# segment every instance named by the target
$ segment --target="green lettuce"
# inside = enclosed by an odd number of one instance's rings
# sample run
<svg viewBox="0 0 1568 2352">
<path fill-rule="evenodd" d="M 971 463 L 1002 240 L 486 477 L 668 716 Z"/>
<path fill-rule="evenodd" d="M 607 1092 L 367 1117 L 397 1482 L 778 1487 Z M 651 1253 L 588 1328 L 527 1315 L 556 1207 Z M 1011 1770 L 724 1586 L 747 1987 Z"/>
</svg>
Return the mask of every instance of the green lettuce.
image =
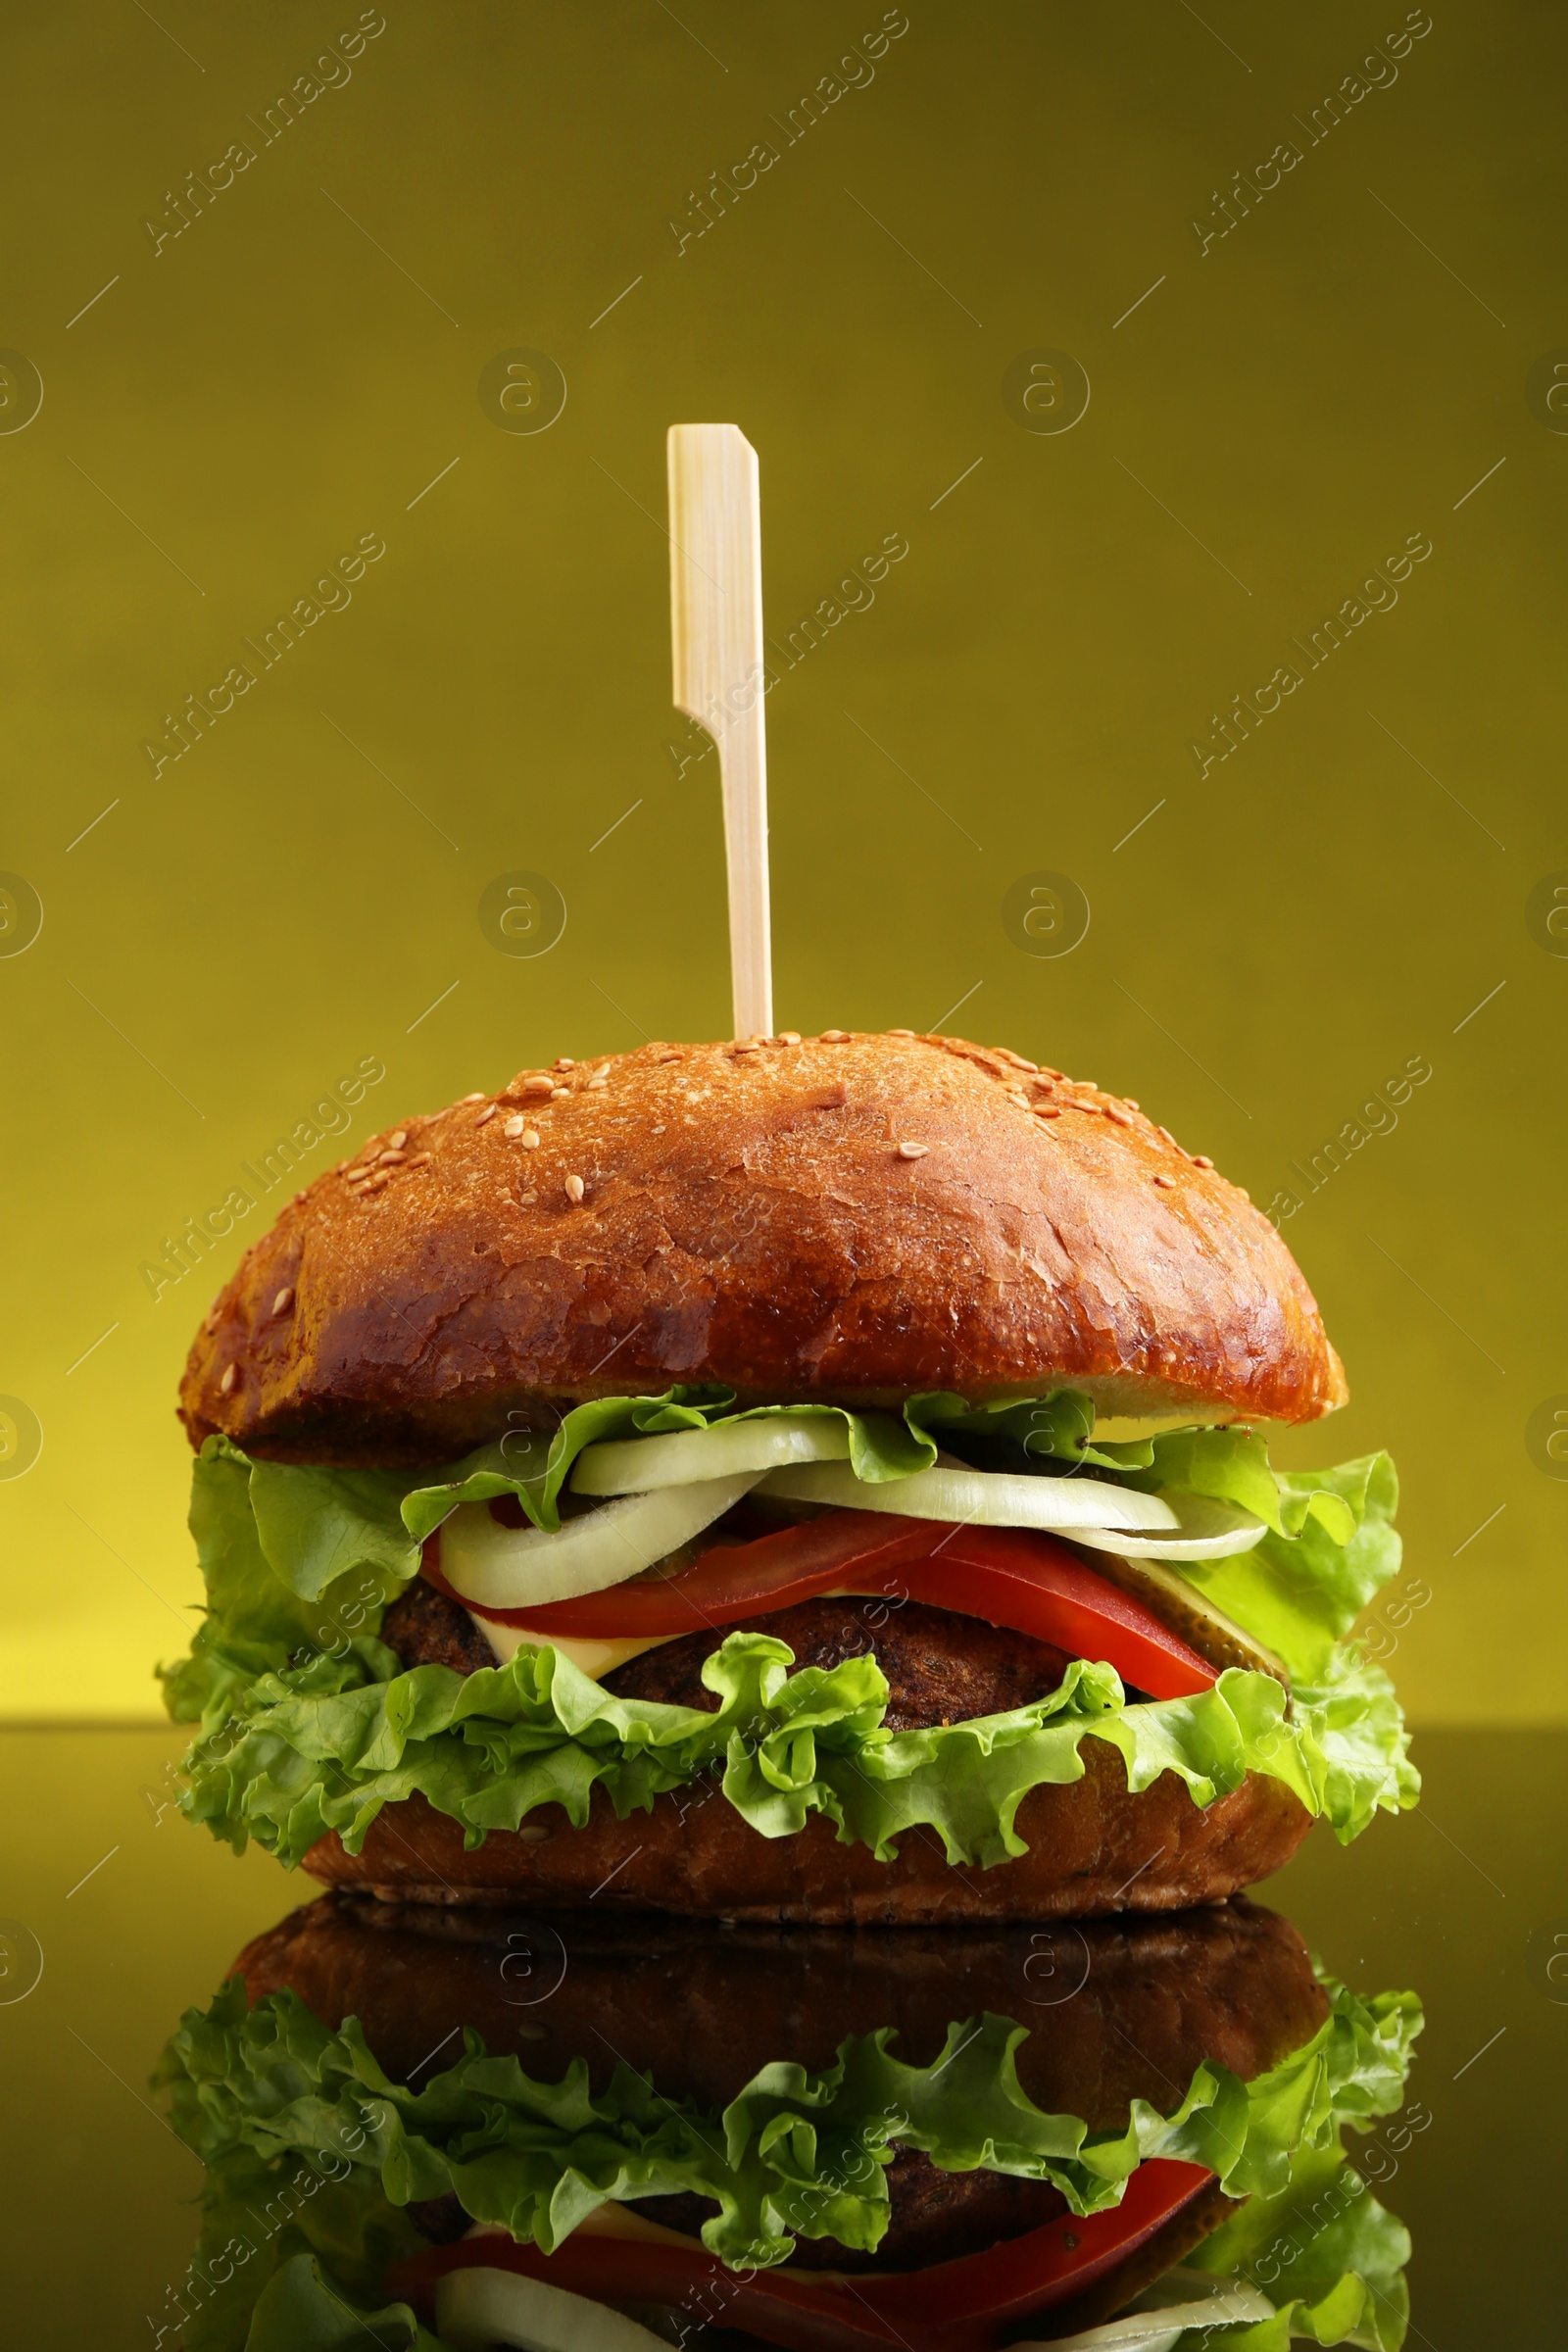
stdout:
<svg viewBox="0 0 1568 2352">
<path fill-rule="evenodd" d="M 1314 2154 L 1337 2162 L 1341 2132 L 1398 2106 L 1421 2012 L 1409 1993 L 1361 2000 L 1329 1979 L 1330 2016 L 1309 2041 L 1250 2083 L 1203 2063 L 1168 2114 L 1136 2099 L 1123 2131 L 1091 2132 L 1079 2118 L 1042 2113 L 1023 2092 L 1015 2067 L 1025 2029 L 993 2014 L 952 2025 L 942 2054 L 924 2069 L 898 2060 L 889 2031 L 845 2039 L 832 2066 L 815 2075 L 784 2061 L 763 2067 L 720 2115 L 662 2095 L 650 2079 L 620 2063 L 597 2096 L 579 2059 L 558 2083 L 536 2082 L 466 2029 L 462 2058 L 416 2092 L 387 2079 L 352 2018 L 334 2034 L 290 1991 L 248 2005 L 237 1979 L 204 2011 L 186 2012 L 154 2080 L 172 2092 L 172 2126 L 208 2169 L 195 2280 L 222 2279 L 186 2332 L 187 2352 L 283 2352 L 347 2343 L 345 2309 L 389 2346 L 430 2346 L 406 2307 L 373 2308 L 387 2264 L 417 2241 L 402 2211 L 411 2201 L 454 2193 L 472 2220 L 499 2224 L 549 2255 L 603 2202 L 688 2191 L 717 2206 L 701 2232 L 709 2249 L 735 2268 L 783 2262 L 797 2234 L 875 2252 L 888 2225 L 887 2168 L 898 2145 L 919 2147 L 944 2171 L 991 2170 L 1054 2184 L 1077 2215 L 1113 2208 L 1138 2163 L 1159 2155 L 1200 2164 L 1269 2216 L 1265 2230 L 1237 2239 L 1234 2267 L 1267 2268 L 1262 2253 L 1318 2180 L 1299 2168 Z M 1323 2288 L 1326 2254 L 1321 2244 L 1296 2283 Z M 1378 2251 L 1351 2230 L 1342 2240 L 1347 2260 Z M 1325 2294 L 1353 2294 L 1336 2278 Z"/>
<path fill-rule="evenodd" d="M 1128 1705 L 1118 1676 L 1106 1663 L 1073 1660 L 1054 1693 L 1004 1714 L 896 1735 L 882 1728 L 888 1685 L 871 1654 L 791 1674 L 794 1653 L 775 1636 L 733 1633 L 702 1667 L 716 1712 L 617 1697 L 553 1648 L 522 1647 L 510 1663 L 465 1676 L 438 1664 L 409 1669 L 374 1640 L 239 1685 L 227 1684 L 186 1760 L 182 1809 L 241 1851 L 251 1837 L 292 1867 L 327 1830 L 357 1852 L 381 1806 L 418 1792 L 465 1829 L 469 1845 L 552 1803 L 580 1828 L 599 1785 L 622 1819 L 670 1789 L 722 1795 L 763 1837 L 789 1837 L 816 1813 L 886 1861 L 908 1831 L 935 1829 L 952 1863 L 988 1866 L 1026 1851 L 1014 1818 L 1029 1789 L 1082 1778 L 1082 1740 L 1093 1736 L 1117 1748 L 1134 1791 L 1174 1771 L 1201 1806 L 1239 1787 L 1250 1770 L 1277 1777 L 1348 1842 L 1376 1813 L 1410 1806 L 1419 1791 L 1396 1703 L 1382 1670 L 1340 1652 L 1319 1686 L 1299 1686 L 1291 1704 L 1272 1677 L 1231 1669 L 1197 1696 Z"/>
<path fill-rule="evenodd" d="M 1254 2195 L 1187 2258 L 1187 2268 L 1212 2277 L 1248 2279 L 1276 2304 L 1272 2319 L 1231 2328 L 1187 2331 L 1178 2352 L 1202 2352 L 1215 2343 L 1228 2352 L 1287 2352 L 1292 2337 L 1326 2346 L 1348 2342 L 1375 2352 L 1398 2352 L 1407 2330 L 1409 2299 L 1404 2270 L 1411 2252 L 1409 2233 L 1377 2200 L 1345 2154 L 1337 2135 L 1326 2145 L 1309 2144 L 1293 2155 L 1285 2184 L 1269 2194 Z"/>
<path fill-rule="evenodd" d="M 773 1405 L 735 1409 L 734 1392 L 716 1384 L 675 1387 L 662 1396 L 596 1399 L 571 1409 L 552 1436 L 517 1431 L 468 1456 L 442 1479 L 427 1483 L 407 1482 L 402 1513 L 408 1530 L 422 1541 L 457 1504 L 514 1494 L 534 1524 L 552 1533 L 560 1527 L 559 1495 L 579 1453 L 591 1445 L 706 1428 L 717 1420 L 742 1421 L 778 1415 L 835 1418 L 846 1425 L 855 1475 L 872 1484 L 903 1477 L 931 1466 L 937 1458 L 937 1443 L 913 1423 L 887 1413 L 817 1404 Z"/>
</svg>

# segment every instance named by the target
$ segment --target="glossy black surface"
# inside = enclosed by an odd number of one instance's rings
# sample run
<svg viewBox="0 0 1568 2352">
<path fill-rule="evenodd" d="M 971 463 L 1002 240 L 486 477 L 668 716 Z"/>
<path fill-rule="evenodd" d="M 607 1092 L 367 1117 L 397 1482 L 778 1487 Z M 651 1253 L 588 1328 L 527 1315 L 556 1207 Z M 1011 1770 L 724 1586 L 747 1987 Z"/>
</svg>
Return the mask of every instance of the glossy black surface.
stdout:
<svg viewBox="0 0 1568 2352">
<path fill-rule="evenodd" d="M 151 1730 L 2 1734 L 5 1975 L 0 1981 L 0 2094 L 11 2128 L 0 2138 L 0 2203 L 14 2254 L 7 2273 L 7 2341 L 113 2352 L 151 2345 L 191 2248 L 200 2170 L 162 2120 L 145 2080 L 182 2007 L 209 1999 L 246 1939 L 316 1891 L 254 1852 L 236 1861 L 174 1815 L 167 1770 L 179 1750 L 175 1735 Z M 1380 1823 L 1348 1851 L 1318 1831 L 1293 1866 L 1257 1893 L 1294 1920 L 1332 1969 L 1361 1990 L 1413 1985 L 1427 2007 L 1405 2112 L 1357 2148 L 1357 2161 L 1413 2232 L 1411 2352 L 1496 2352 L 1558 2342 L 1568 2285 L 1568 2235 L 1562 2226 L 1568 1993 L 1552 1956 L 1568 1954 L 1568 1736 L 1439 1733 L 1418 1740 L 1428 1798 L 1415 1815 Z"/>
</svg>

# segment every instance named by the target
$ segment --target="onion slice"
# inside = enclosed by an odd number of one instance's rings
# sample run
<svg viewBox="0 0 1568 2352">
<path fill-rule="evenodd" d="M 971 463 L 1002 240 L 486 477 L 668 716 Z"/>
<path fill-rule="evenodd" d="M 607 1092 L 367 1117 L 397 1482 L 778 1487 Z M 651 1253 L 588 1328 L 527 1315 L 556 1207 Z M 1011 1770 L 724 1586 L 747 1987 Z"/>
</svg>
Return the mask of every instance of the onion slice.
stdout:
<svg viewBox="0 0 1568 2352">
<path fill-rule="evenodd" d="M 436 2290 L 436 2319 L 441 2338 L 458 2352 L 476 2352 L 492 2346 L 523 2347 L 525 2352 L 667 2352 L 667 2341 L 615 2311 L 542 2281 L 501 2269 L 474 2267 L 454 2271 L 440 2280 Z"/>
<path fill-rule="evenodd" d="M 1064 2337 L 1054 2337 L 1049 2344 L 1019 2343 L 1014 2352 L 1172 2352 L 1187 2330 L 1215 2328 L 1231 2323 L 1263 2321 L 1274 2316 L 1275 2306 L 1258 2290 L 1246 2281 L 1225 2284 L 1174 2305 L 1154 2300 L 1160 2294 L 1170 2292 L 1171 2281 L 1166 2279 L 1151 2292 L 1150 2307 L 1125 2313 L 1119 2319 Z"/>
<path fill-rule="evenodd" d="M 794 1418 L 784 1415 L 717 1424 L 705 1428 L 590 1446 L 577 1458 L 571 1480 L 572 1491 L 587 1495 L 621 1495 L 750 1471 L 758 1474 L 795 1464 L 849 1459 L 849 1429 L 841 1418 L 820 1414 Z"/>
<path fill-rule="evenodd" d="M 1080 1529 L 1162 1531 L 1178 1529 L 1177 1515 L 1163 1498 L 1083 1476 L 1054 1477 L 984 1472 L 943 1464 L 899 1480 L 873 1484 L 857 1478 L 847 1462 L 831 1462 L 775 1472 L 764 1481 L 760 1492 L 782 1498 L 962 1524 L 1028 1527 L 1077 1536 Z"/>
<path fill-rule="evenodd" d="M 1254 1548 L 1267 1531 L 1265 1522 L 1241 1506 L 1180 1491 L 1168 1491 L 1165 1498 L 1172 1506 L 1180 1524 L 1175 1535 L 1132 1536 L 1100 1528 L 1074 1528 L 1071 1540 L 1084 1547 L 1113 1552 L 1132 1559 L 1169 1560 L 1175 1563 L 1223 1558 Z"/>
<path fill-rule="evenodd" d="M 441 1566 L 446 1579 L 461 1598 L 497 1608 L 527 1607 L 577 1597 L 636 1577 L 715 1520 L 758 1481 L 756 1471 L 621 1497 L 565 1522 L 558 1532 L 504 1526 L 483 1502 L 460 1505 L 441 1526 Z"/>
</svg>

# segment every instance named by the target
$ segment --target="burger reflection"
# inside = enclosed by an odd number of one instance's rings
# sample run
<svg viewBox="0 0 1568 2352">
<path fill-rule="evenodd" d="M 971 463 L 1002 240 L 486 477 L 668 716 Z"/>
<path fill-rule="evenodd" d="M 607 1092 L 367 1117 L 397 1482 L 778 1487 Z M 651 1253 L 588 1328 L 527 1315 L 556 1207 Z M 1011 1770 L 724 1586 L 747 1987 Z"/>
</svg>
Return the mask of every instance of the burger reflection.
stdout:
<svg viewBox="0 0 1568 2352">
<path fill-rule="evenodd" d="M 395 2352 L 526 2345 L 536 2352 L 721 2352 L 761 2343 L 796 2352 L 976 2352 L 1036 2343 L 1132 2352 L 1283 2352 L 1292 2336 L 1396 2352 L 1406 2330 L 1408 2236 L 1348 2160 L 1345 2139 L 1401 2109 L 1420 2005 L 1408 1991 L 1362 1997 L 1324 1973 L 1288 1922 L 1243 1899 L 1186 1914 L 980 1931 L 714 1928 L 674 1919 L 376 1904 L 341 1891 L 315 1900 L 248 1946 L 210 2008 L 186 2013 L 157 2073 L 177 2131 L 208 2167 L 199 2243 L 159 2340 L 191 2352 L 348 2352 L 370 2341 Z"/>
</svg>

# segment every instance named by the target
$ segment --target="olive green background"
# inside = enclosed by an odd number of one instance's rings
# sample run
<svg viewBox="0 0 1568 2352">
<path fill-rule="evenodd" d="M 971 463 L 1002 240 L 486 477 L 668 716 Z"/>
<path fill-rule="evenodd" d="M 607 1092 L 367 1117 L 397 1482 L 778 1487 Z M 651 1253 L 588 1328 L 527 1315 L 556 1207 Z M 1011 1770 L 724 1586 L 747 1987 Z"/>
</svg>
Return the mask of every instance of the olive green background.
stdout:
<svg viewBox="0 0 1568 2352">
<path fill-rule="evenodd" d="M 143 1716 L 198 1586 L 181 1522 L 188 1463 L 170 1408 L 189 1333 L 267 1204 L 156 1299 L 141 1269 L 365 1057 L 385 1067 L 346 1134 L 502 1081 L 523 1063 L 729 1027 L 716 763 L 669 710 L 663 433 L 673 419 L 736 419 L 760 453 L 768 629 L 781 640 L 891 534 L 909 551 L 781 677 L 769 699 L 777 1020 L 797 1027 L 950 1024 L 1127 1091 L 1267 1204 L 1284 1186 L 1306 1196 L 1286 1226 L 1349 1368 L 1355 1399 L 1331 1429 L 1288 1440 L 1293 1461 L 1393 1446 L 1420 1603 L 1378 1635 L 1417 1724 L 1560 1721 L 1568 1683 L 1561 1558 L 1568 1491 L 1526 1424 L 1568 1384 L 1560 1271 L 1564 959 L 1526 901 L 1568 861 L 1557 694 L 1565 439 L 1529 378 L 1568 338 L 1562 274 L 1564 19 L 1547 6 L 1434 3 L 1430 29 L 1319 134 L 1312 116 L 1405 12 L 1137 0 L 1094 9 L 923 6 L 804 131 L 788 116 L 882 18 L 875 6 L 410 7 L 386 0 L 383 28 L 270 139 L 264 113 L 359 16 L 356 8 L 113 4 L 37 11 L 6 32 L 5 345 L 42 376 L 42 410 L 0 441 L 8 718 L 0 862 L 41 897 L 42 933 L 0 964 L 5 1126 L 0 1388 L 39 1417 L 42 1456 L 0 1488 L 7 1637 L 0 1703 L 14 1720 Z M 532 959 L 498 953 L 476 914 L 486 885 L 518 868 L 548 876 L 569 910 L 560 944 Z M 1093 916 L 1070 955 L 1025 953 L 1002 921 L 1007 890 L 1042 869 L 1071 877 Z M 568 392 L 548 431 L 504 430 L 480 372 L 519 347 L 549 355 Z M 1027 430 L 1003 377 L 1043 347 L 1072 355 L 1092 395 L 1070 431 Z M 365 536 L 386 550 L 270 668 L 245 651 Z M 1432 552 L 1317 667 L 1294 649 L 1414 535 Z M 1286 662 L 1302 681 L 1231 757 L 1200 771 L 1191 743 Z M 1432 1073 L 1313 1190 L 1294 1173 L 1411 1061 Z M 257 682 L 156 775 L 143 743 L 242 661 Z M 1289 140 L 1301 159 L 1220 238 L 1222 194 Z M 255 158 L 174 236 L 173 196 L 240 140 Z M 698 237 L 697 193 L 767 141 L 778 156 Z M 24 414 L 27 375 L 12 362 L 0 426 Z"/>
</svg>

